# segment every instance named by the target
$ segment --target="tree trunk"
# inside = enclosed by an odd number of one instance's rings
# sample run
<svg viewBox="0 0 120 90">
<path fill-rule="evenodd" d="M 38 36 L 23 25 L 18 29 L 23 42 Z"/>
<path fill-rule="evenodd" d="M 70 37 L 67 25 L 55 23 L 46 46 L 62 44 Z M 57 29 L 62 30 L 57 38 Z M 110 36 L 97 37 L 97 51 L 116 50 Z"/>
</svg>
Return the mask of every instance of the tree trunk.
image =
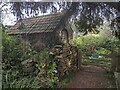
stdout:
<svg viewBox="0 0 120 90">
<path fill-rule="evenodd" d="M 62 20 L 61 24 L 69 19 L 72 15 L 76 13 L 77 7 L 79 6 L 79 2 L 72 2 L 70 9 L 66 10 L 65 13 L 63 20 Z"/>
</svg>

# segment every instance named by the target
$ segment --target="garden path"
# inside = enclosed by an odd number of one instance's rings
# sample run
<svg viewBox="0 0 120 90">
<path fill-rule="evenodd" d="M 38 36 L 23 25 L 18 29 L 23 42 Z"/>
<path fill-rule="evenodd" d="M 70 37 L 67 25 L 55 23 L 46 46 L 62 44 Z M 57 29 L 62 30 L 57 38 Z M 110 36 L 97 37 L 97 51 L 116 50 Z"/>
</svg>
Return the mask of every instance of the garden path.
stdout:
<svg viewBox="0 0 120 90">
<path fill-rule="evenodd" d="M 109 74 L 106 73 L 106 70 L 100 67 L 93 65 L 88 65 L 81 70 L 78 71 L 80 72 L 77 72 L 73 80 L 72 80 L 64 87 L 67 88 L 110 88 L 115 87 L 115 82 L 112 82 L 115 80 L 111 78 L 110 79 Z"/>
</svg>

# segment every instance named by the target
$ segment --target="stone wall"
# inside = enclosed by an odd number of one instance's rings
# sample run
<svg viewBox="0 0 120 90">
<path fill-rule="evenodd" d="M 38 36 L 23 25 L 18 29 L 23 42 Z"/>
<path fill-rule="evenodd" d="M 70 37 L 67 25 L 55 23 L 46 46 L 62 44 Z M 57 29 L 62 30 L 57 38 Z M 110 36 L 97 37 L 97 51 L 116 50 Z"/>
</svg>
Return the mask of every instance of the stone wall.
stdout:
<svg viewBox="0 0 120 90">
<path fill-rule="evenodd" d="M 58 68 L 57 66 L 59 76 L 61 77 L 64 76 L 64 75 L 69 73 L 72 72 L 79 70 L 81 66 L 81 55 L 79 51 L 76 47 L 68 45 L 69 46 L 65 45 L 61 46 L 63 45 L 55 45 L 50 51 L 50 55 L 52 55 L 58 62 Z"/>
</svg>

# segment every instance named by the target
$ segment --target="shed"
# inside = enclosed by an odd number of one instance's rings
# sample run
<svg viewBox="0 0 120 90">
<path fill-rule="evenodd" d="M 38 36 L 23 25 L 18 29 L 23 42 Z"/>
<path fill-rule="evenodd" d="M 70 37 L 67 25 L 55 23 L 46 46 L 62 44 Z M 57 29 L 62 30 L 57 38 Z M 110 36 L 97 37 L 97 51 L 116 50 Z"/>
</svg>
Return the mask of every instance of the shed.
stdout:
<svg viewBox="0 0 120 90">
<path fill-rule="evenodd" d="M 57 44 L 66 44 L 71 43 L 72 38 L 73 36 L 73 32 L 67 19 L 65 22 L 65 13 L 59 12 L 60 13 L 46 15 L 23 19 L 18 21 L 15 25 L 11 27 L 9 31 L 7 33 L 10 35 L 21 35 L 22 37 L 25 41 L 29 41 L 34 48 L 38 51 L 39 51 L 44 48 L 47 47 L 51 47 Z"/>
</svg>

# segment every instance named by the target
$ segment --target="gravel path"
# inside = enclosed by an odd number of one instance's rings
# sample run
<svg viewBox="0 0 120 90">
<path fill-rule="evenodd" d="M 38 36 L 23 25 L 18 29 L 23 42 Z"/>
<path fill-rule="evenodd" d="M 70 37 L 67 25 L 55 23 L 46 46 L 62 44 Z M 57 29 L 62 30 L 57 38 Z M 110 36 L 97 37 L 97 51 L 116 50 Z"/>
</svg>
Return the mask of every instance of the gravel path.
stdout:
<svg viewBox="0 0 120 90">
<path fill-rule="evenodd" d="M 74 79 L 69 83 L 64 87 L 66 88 L 106 88 L 111 86 L 111 82 L 114 82 L 109 78 L 108 77 L 108 76 L 105 70 L 100 67 L 92 65 L 87 65 L 89 66 L 84 67 L 84 69 L 79 71 L 80 72 L 76 72 L 78 73 L 76 74 Z"/>
</svg>

